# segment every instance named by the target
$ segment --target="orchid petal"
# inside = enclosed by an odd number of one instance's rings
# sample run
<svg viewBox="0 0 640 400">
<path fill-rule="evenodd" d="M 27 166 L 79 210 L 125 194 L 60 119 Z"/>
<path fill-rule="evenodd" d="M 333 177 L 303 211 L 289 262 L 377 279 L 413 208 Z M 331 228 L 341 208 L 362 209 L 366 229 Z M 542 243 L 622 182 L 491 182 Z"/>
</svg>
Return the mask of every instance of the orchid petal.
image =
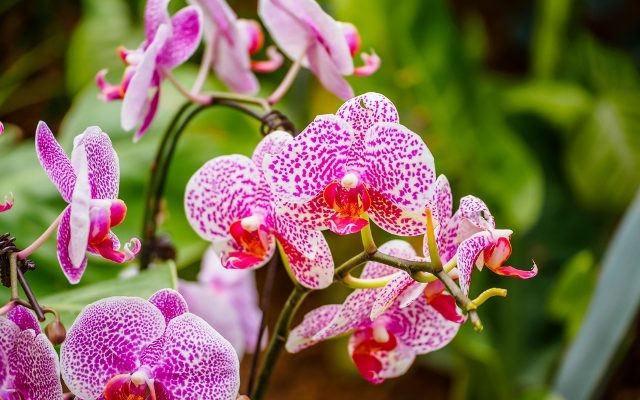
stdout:
<svg viewBox="0 0 640 400">
<path fill-rule="evenodd" d="M 338 216 L 338 213 L 327 205 L 322 192 L 319 195 L 307 202 L 302 204 L 286 203 L 278 203 L 276 209 L 277 219 L 288 219 L 295 222 L 301 227 L 311 230 L 322 230 L 330 228 L 329 220 Z"/>
<path fill-rule="evenodd" d="M 153 85 L 154 76 L 157 72 L 156 58 L 170 35 L 170 29 L 168 25 L 162 24 L 158 28 L 153 40 L 147 48 L 128 87 L 122 104 L 121 121 L 122 128 L 127 131 L 133 129 L 143 117 L 148 101 L 148 91 Z"/>
<path fill-rule="evenodd" d="M 9 194 L 4 197 L 4 202 L 0 203 L 0 213 L 3 212 L 10 210 L 13 207 L 14 203 L 14 198 L 12 193 Z"/>
<path fill-rule="evenodd" d="M 424 234 L 426 230 L 426 224 L 423 211 L 417 212 L 408 211 L 404 210 L 394 203 L 384 194 L 373 188 L 369 188 L 369 192 L 371 200 L 371 206 L 368 213 L 372 221 L 381 228 L 386 231 L 395 235 L 402 236 L 415 236 Z"/>
<path fill-rule="evenodd" d="M 502 266 L 498 268 L 491 270 L 496 274 L 509 277 L 514 277 L 522 279 L 529 279 L 535 277 L 538 273 L 538 269 L 536 264 L 534 263 L 530 271 L 517 269 L 509 266 Z"/>
<path fill-rule="evenodd" d="M 266 49 L 267 59 L 265 60 L 251 60 L 251 66 L 252 70 L 258 73 L 270 73 L 275 71 L 281 67 L 284 63 L 284 59 L 283 55 L 279 52 L 275 46 L 270 46 Z"/>
<path fill-rule="evenodd" d="M 412 259 L 416 257 L 416 252 L 412 245 L 406 241 L 397 239 L 385 242 L 377 250 L 384 254 L 405 259 Z M 377 262 L 370 261 L 365 264 L 365 266 L 359 278 L 366 279 L 373 279 L 391 275 L 400 271 L 399 269 Z"/>
<path fill-rule="evenodd" d="M 440 175 L 437 179 L 434 188 L 433 196 L 429 206 L 431 210 L 433 219 L 436 226 L 443 226 L 452 216 L 452 205 L 453 199 L 450 185 L 445 175 Z M 424 248 L 427 248 L 426 244 Z"/>
<path fill-rule="evenodd" d="M 75 284 L 79 282 L 86 268 L 86 256 L 80 265 L 76 269 L 71 260 L 69 250 L 71 238 L 71 222 L 70 224 L 71 207 L 67 207 L 64 211 L 58 228 L 57 241 L 57 254 L 60 265 L 65 275 L 71 284 Z"/>
<path fill-rule="evenodd" d="M 394 278 L 376 293 L 375 302 L 371 308 L 370 315 L 371 320 L 374 320 L 386 312 L 394 303 L 399 296 L 410 286 L 415 282 L 407 273 L 403 273 Z"/>
<path fill-rule="evenodd" d="M 354 92 L 350 85 L 342 75 L 326 50 L 321 44 L 314 43 L 308 48 L 307 55 L 310 70 L 314 73 L 325 88 L 334 94 L 339 98 L 343 100 L 348 100 L 354 96 Z"/>
<path fill-rule="evenodd" d="M 90 126 L 83 133 L 75 138 L 74 143 L 74 147 L 81 145 L 84 146 L 86 153 L 90 187 L 91 187 L 91 199 L 116 199 L 118 196 L 120 175 L 119 164 L 119 160 L 108 134 L 104 133 L 98 126 Z"/>
<path fill-rule="evenodd" d="M 213 289 L 198 283 L 190 282 L 179 280 L 178 287 L 179 291 L 186 301 L 189 306 L 190 312 L 200 317 L 204 320 L 226 339 L 231 343 L 240 359 L 245 354 L 246 344 L 249 338 L 245 336 L 242 323 L 240 320 L 243 316 L 240 311 L 230 306 L 227 301 L 216 293 Z M 238 272 L 245 272 L 243 271 L 234 271 L 225 269 L 225 271 Z M 253 337 L 254 342 L 257 335 L 257 331 Z"/>
<path fill-rule="evenodd" d="M 352 132 L 349 126 L 342 120 L 332 115 L 321 115 L 308 125 L 303 132 L 287 145 L 285 150 L 275 155 L 267 154 L 264 158 L 264 170 L 267 181 L 276 195 L 283 201 L 294 203 L 305 203 L 320 194 L 329 183 L 342 177 L 345 172 L 344 165 L 352 139 Z"/>
<path fill-rule="evenodd" d="M 359 76 L 369 76 L 376 72 L 380 68 L 381 64 L 381 59 L 372 49 L 371 54 L 361 53 L 361 57 L 364 63 L 364 66 L 359 66 L 354 68 L 354 75 Z"/>
<path fill-rule="evenodd" d="M 177 292 L 171 289 L 162 289 L 151 296 L 148 300 L 149 302 L 158 308 L 165 318 L 165 322 L 167 323 L 178 316 L 189 312 L 187 303 L 183 297 Z"/>
<path fill-rule="evenodd" d="M 418 298 L 424 294 L 427 283 L 414 282 L 408 286 L 397 298 L 399 307 L 404 309 L 414 303 Z"/>
<path fill-rule="evenodd" d="M 72 265 L 76 269 L 80 267 L 86 256 L 87 246 L 89 241 L 90 225 L 90 210 L 91 190 L 89 182 L 88 161 L 85 145 L 81 144 L 74 148 L 71 159 L 71 162 L 77 177 L 76 184 L 72 196 L 70 211 L 70 228 L 71 236 L 69 244 L 69 255 Z"/>
<path fill-rule="evenodd" d="M 256 147 L 251 157 L 254 163 L 261 169 L 264 162 L 264 159 L 267 154 L 274 155 L 281 153 L 294 139 L 290 133 L 281 130 L 277 130 L 270 133 L 261 140 Z"/>
<path fill-rule="evenodd" d="M 459 286 L 466 295 L 469 289 L 471 276 L 474 267 L 479 256 L 482 254 L 483 250 L 492 244 L 493 240 L 489 232 L 480 232 L 463 241 L 457 249 L 457 257 L 458 259 L 457 268 L 459 272 Z"/>
<path fill-rule="evenodd" d="M 213 240 L 229 237 L 229 230 L 232 223 L 252 214 L 252 207 L 256 201 L 256 192 L 260 185 L 260 177 L 259 170 L 251 160 L 246 157 L 238 155 L 216 157 L 209 161 L 194 174 L 188 182 L 185 194 L 185 208 L 187 217 L 194 230 L 204 239 Z"/>
<path fill-rule="evenodd" d="M 121 373 L 130 373 L 137 369 L 139 359 L 146 347 L 162 336 L 165 329 L 165 318 L 157 307 L 143 299 L 132 297 L 112 297 L 91 304 L 85 307 L 69 330 L 61 348 L 61 368 L 64 381 L 74 394 L 82 398 L 98 398 L 109 379 Z"/>
<path fill-rule="evenodd" d="M 456 302 L 454 297 L 447 294 L 442 293 L 428 299 L 428 304 L 432 307 L 439 313 L 447 320 L 459 324 L 463 323 L 465 319 L 458 312 Z"/>
<path fill-rule="evenodd" d="M 235 399 L 239 389 L 239 362 L 237 354 L 231 344 L 202 319 L 192 314 L 187 313 L 172 319 L 167 326 L 164 336 L 163 356 L 159 360 L 153 371 L 154 377 L 175 398 L 193 398 L 194 394 L 203 399 Z"/>
<path fill-rule="evenodd" d="M 433 157 L 425 144 L 419 136 L 400 124 L 390 123 L 377 123 L 367 133 L 365 137 L 367 173 L 366 180 L 371 187 L 379 192 L 392 203 L 404 210 L 414 212 L 423 212 L 430 199 L 435 180 L 435 169 Z"/>
<path fill-rule="evenodd" d="M 296 353 L 317 343 L 319 341 L 314 339 L 315 335 L 328 325 L 329 322 L 332 321 L 342 306 L 337 304 L 325 305 L 311 311 L 305 315 L 301 324 L 292 329 L 287 339 L 286 346 L 287 351 L 291 353 Z"/>
<path fill-rule="evenodd" d="M 168 5 L 171 0 L 148 0 L 145 6 L 144 15 L 145 35 L 148 41 L 155 37 L 159 28 L 163 24 L 170 25 L 170 16 L 168 10 Z"/>
<path fill-rule="evenodd" d="M 255 94 L 259 89 L 259 83 L 252 70 L 250 55 L 247 49 L 247 44 L 242 35 L 239 27 L 235 21 L 232 26 L 228 29 L 228 36 L 220 34 L 214 38 L 213 55 L 213 68 L 217 76 L 227 87 L 233 91 L 246 94 Z"/>
<path fill-rule="evenodd" d="M 304 286 L 313 289 L 322 289 L 327 287 L 333 282 L 334 265 L 329 246 L 321 233 L 316 231 L 311 231 L 295 226 L 293 221 L 284 222 L 280 221 L 278 225 L 277 236 L 285 254 L 287 255 L 291 271 L 298 282 Z"/>
<path fill-rule="evenodd" d="M 37 154 L 41 165 L 66 202 L 71 202 L 72 193 L 76 183 L 76 177 L 69 159 L 56 140 L 53 134 L 45 122 L 40 121 L 37 126 L 35 138 Z"/>
<path fill-rule="evenodd" d="M 194 6 L 188 6 L 180 10 L 171 18 L 172 34 L 166 42 L 158 56 L 157 61 L 158 65 L 168 69 L 171 69 L 184 63 L 192 56 L 199 46 L 202 34 L 202 17 L 200 13 L 200 9 Z"/>
<path fill-rule="evenodd" d="M 374 384 L 382 383 L 385 379 L 397 377 L 403 375 L 415 361 L 416 351 L 402 342 L 397 342 L 393 348 L 388 350 L 383 348 L 370 352 L 360 354 L 357 350 L 359 344 L 366 340 L 371 340 L 367 331 L 358 331 L 349 340 L 348 350 L 359 372 L 365 379 Z"/>
<path fill-rule="evenodd" d="M 267 248 L 265 254 L 262 256 L 258 256 L 247 252 L 242 246 L 238 244 L 232 239 L 227 239 L 217 240 L 213 242 L 213 247 L 218 255 L 219 255 L 223 266 L 228 269 L 243 269 L 241 270 L 255 269 L 259 268 L 267 264 L 275 252 L 276 246 L 275 240 L 270 236 Z"/>
<path fill-rule="evenodd" d="M 347 122 L 358 135 L 359 140 L 364 140 L 365 133 L 376 123 L 385 122 L 399 123 L 399 118 L 398 113 L 393 103 L 387 98 L 381 94 L 373 92 L 369 92 L 349 99 L 337 110 L 336 115 Z"/>
<path fill-rule="evenodd" d="M 133 142 L 136 143 L 145 135 L 157 113 L 159 103 L 160 95 L 160 86 L 158 86 L 146 110 L 144 117 L 140 126 L 134 135 Z"/>
<path fill-rule="evenodd" d="M 23 331 L 29 329 L 33 330 L 37 334 L 41 333 L 40 325 L 39 325 L 38 321 L 30 310 L 22 306 L 18 305 L 11 310 L 7 315 L 8 319 L 13 322 Z"/>
</svg>

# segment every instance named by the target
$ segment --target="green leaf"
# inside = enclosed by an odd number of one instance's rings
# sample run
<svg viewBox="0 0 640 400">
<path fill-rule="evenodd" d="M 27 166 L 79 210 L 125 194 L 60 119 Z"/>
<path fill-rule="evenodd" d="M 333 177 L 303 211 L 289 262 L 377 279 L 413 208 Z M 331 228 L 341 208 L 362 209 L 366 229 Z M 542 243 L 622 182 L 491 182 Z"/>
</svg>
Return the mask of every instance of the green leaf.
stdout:
<svg viewBox="0 0 640 400">
<path fill-rule="evenodd" d="M 640 190 L 634 200 L 606 253 L 601 274 L 584 323 L 578 335 L 566 354 L 555 380 L 554 390 L 571 400 L 583 400 L 593 398 L 604 388 L 603 382 L 608 371 L 612 370 L 611 363 L 637 315 L 640 304 L 640 291 L 637 286 L 640 281 L 640 247 L 637 242 L 640 237 Z"/>
<path fill-rule="evenodd" d="M 82 309 L 87 305 L 101 299 L 113 296 L 131 296 L 147 298 L 162 288 L 170 288 L 175 289 L 177 284 L 177 278 L 175 266 L 171 261 L 156 266 L 135 276 L 125 279 L 118 278 L 88 285 L 81 285 L 76 288 L 39 299 L 42 305 L 53 308 L 59 312 L 63 323 L 67 329 L 71 326 Z"/>
</svg>

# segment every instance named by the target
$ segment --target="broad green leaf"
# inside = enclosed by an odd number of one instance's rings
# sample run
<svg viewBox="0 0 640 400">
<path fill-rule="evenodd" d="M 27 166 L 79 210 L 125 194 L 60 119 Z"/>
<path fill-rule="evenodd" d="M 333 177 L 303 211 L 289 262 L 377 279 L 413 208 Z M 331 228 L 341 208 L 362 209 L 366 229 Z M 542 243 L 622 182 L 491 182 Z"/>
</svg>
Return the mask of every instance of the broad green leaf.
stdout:
<svg viewBox="0 0 640 400">
<path fill-rule="evenodd" d="M 532 50 L 532 61 L 534 74 L 537 78 L 548 79 L 553 77 L 557 72 L 559 64 L 562 58 L 562 52 L 565 47 L 569 25 L 573 0 L 542 0 L 537 2 L 537 17 L 535 20 L 535 27 Z"/>
<path fill-rule="evenodd" d="M 634 200 L 607 251 L 600 276 L 584 322 L 576 338 L 569 348 L 561 365 L 554 384 L 554 390 L 572 400 L 583 400 L 594 398 L 604 387 L 603 383 L 606 376 L 612 369 L 611 363 L 620 345 L 637 315 L 640 305 L 640 291 L 637 286 L 640 281 L 640 247 L 637 242 L 640 237 L 640 190 Z"/>
<path fill-rule="evenodd" d="M 44 297 L 39 300 L 42 305 L 53 308 L 60 313 L 63 324 L 68 328 L 72 325 L 80 311 L 87 305 L 101 299 L 113 296 L 131 296 L 147 298 L 157 291 L 163 288 L 177 289 L 177 278 L 175 266 L 171 261 L 154 267 L 129 278 L 124 279 L 118 278 L 87 285 L 80 284 L 78 287 L 49 296 Z"/>
</svg>

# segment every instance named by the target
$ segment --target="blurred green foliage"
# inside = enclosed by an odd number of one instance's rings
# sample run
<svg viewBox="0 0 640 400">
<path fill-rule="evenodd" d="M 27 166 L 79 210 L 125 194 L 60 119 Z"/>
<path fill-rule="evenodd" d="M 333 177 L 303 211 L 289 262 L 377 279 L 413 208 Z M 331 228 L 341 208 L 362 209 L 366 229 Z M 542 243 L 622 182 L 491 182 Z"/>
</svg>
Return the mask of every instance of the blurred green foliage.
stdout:
<svg viewBox="0 0 640 400">
<path fill-rule="evenodd" d="M 486 20 L 475 14 L 456 15 L 445 0 L 403 0 L 401 8 L 396 2 L 359 0 L 322 2 L 328 11 L 340 20 L 351 21 L 358 27 L 366 50 L 373 47 L 383 60 L 382 69 L 372 77 L 350 79 L 357 93 L 376 91 L 384 94 L 396 104 L 403 124 L 422 135 L 436 159 L 437 170 L 450 178 L 456 200 L 471 192 L 487 201 L 500 227 L 514 229 L 512 264 L 525 268 L 535 258 L 541 275 L 527 282 L 492 276 L 486 271 L 474 277 L 474 290 L 495 285 L 509 289 L 509 298 L 492 300 L 480 310 L 486 330 L 479 336 L 465 326 L 451 346 L 422 358 L 424 363 L 453 377 L 452 397 L 470 399 L 558 398 L 547 390 L 566 344 L 578 334 L 596 282 L 599 262 L 621 216 L 640 186 L 640 79 L 637 65 L 627 54 L 602 43 L 576 21 L 586 4 L 563 0 L 536 1 L 526 39 L 529 52 L 525 73 L 503 74 L 487 66 L 491 41 Z M 155 149 L 163 130 L 183 100 L 168 84 L 164 86 L 158 117 L 146 137 L 135 145 L 119 125 L 120 103 L 105 104 L 98 100 L 93 78 L 98 70 L 109 67 L 109 80 L 118 81 L 124 68 L 114 53 L 119 44 L 134 48 L 142 38 L 141 11 L 144 2 L 82 0 L 80 18 L 66 46 L 64 84 L 71 106 L 57 134 L 64 148 L 70 152 L 73 138 L 90 125 L 97 125 L 110 134 L 121 159 L 121 196 L 129 207 L 127 221 L 115 230 L 123 240 L 141 233 L 143 198 Z M 191 124 L 180 143 L 169 176 L 162 227 L 178 248 L 178 273 L 192 277 L 206 244 L 193 232 L 184 218 L 182 200 L 187 179 L 209 158 L 234 152 L 249 155 L 259 139 L 257 123 L 230 110 L 215 109 L 202 112 Z M 32 141 L 19 139 L 19 130 L 11 125 L 0 143 L 0 194 L 11 191 L 17 199 L 13 211 L 0 215 L 0 226 L 11 231 L 23 247 L 36 238 L 65 205 L 37 163 Z M 92 291 L 92 285 L 100 285 L 102 294 L 122 269 L 93 257 L 78 292 L 55 294 L 70 289 L 57 265 L 53 239 L 33 257 L 40 267 L 31 280 L 37 293 L 54 300 Z M 342 103 L 324 90 L 309 73 L 303 73 L 279 108 L 301 128 L 317 114 L 333 113 Z M 11 62 L 0 78 L 0 117 L 13 110 L 10 100 L 20 88 L 30 85 L 31 73 L 45 62 L 50 46 L 45 41 Z M 347 258 L 357 240 L 338 241 L 329 237 L 337 263 Z M 231 1 L 242 17 L 255 18 L 255 2 Z M 179 68 L 176 76 L 188 86 L 194 81 L 196 63 Z M 263 94 L 269 93 L 283 76 L 285 70 L 263 77 Z M 325 302 L 340 302 L 346 291 L 338 287 L 320 295 Z M 346 364 L 343 340 L 330 347 L 338 363 Z M 31 133 L 40 117 L 33 114 L 30 125 L 20 127 Z M 376 230 L 376 238 L 388 237 Z M 212 81 L 211 88 L 224 89 Z"/>
</svg>

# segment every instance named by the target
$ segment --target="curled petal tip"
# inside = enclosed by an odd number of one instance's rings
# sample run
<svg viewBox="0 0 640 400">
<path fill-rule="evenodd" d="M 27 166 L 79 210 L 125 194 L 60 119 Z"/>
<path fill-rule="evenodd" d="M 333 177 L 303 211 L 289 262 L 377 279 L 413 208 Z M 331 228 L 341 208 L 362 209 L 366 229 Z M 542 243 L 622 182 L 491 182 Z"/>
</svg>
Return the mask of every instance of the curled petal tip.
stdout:
<svg viewBox="0 0 640 400">
<path fill-rule="evenodd" d="M 14 198 L 13 193 L 10 193 L 4 197 L 4 202 L 0 204 L 0 212 L 2 212 L 7 211 L 13 207 L 14 203 Z"/>
<path fill-rule="evenodd" d="M 0 122 L 0 135 L 2 135 L 3 134 L 5 129 L 3 124 L 4 123 Z"/>
<path fill-rule="evenodd" d="M 123 262 L 125 262 L 133 260 L 139 252 L 141 248 L 141 243 L 139 239 L 137 238 L 132 238 L 129 242 L 124 245 L 124 252 L 126 256 Z"/>
<path fill-rule="evenodd" d="M 379 69 L 381 64 L 381 59 L 372 49 L 371 54 L 363 53 L 360 55 L 365 65 L 354 68 L 354 75 L 361 76 L 368 76 L 373 74 Z"/>
<path fill-rule="evenodd" d="M 514 277 L 522 279 L 529 279 L 534 277 L 538 274 L 538 270 L 537 266 L 534 261 L 533 267 L 528 271 L 524 270 L 520 270 L 509 266 L 503 266 L 493 270 L 496 274 L 510 277 Z"/>
<path fill-rule="evenodd" d="M 252 60 L 251 63 L 252 70 L 259 73 L 269 73 L 274 71 L 280 68 L 284 61 L 284 56 L 279 52 L 275 46 L 269 46 L 266 51 L 268 58 L 267 60 Z"/>
</svg>

